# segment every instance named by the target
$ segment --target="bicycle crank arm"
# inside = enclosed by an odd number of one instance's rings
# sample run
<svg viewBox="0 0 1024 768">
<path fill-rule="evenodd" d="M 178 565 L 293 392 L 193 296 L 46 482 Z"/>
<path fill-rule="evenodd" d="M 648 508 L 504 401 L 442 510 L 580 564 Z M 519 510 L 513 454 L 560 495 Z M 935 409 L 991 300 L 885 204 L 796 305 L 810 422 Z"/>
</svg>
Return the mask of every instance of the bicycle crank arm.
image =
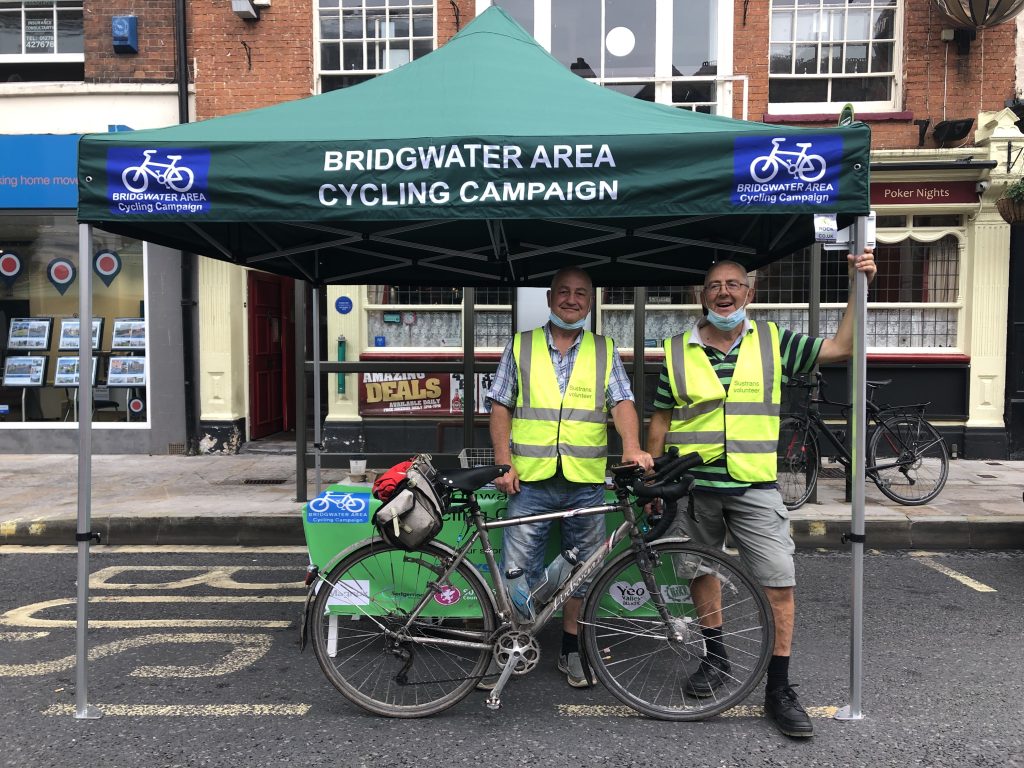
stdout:
<svg viewBox="0 0 1024 768">
<path fill-rule="evenodd" d="M 517 647 L 510 652 L 508 660 L 499 677 L 493 689 L 492 689 L 485 702 L 486 707 L 491 710 L 498 710 L 501 706 L 500 696 L 503 689 L 519 662 L 523 660 L 524 656 L 522 652 Z"/>
</svg>

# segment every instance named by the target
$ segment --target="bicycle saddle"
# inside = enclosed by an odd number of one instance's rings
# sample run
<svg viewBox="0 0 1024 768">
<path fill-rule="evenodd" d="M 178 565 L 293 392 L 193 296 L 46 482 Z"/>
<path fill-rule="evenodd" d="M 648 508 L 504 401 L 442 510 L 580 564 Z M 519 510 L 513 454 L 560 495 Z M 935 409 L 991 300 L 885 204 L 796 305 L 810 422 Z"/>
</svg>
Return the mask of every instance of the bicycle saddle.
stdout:
<svg viewBox="0 0 1024 768">
<path fill-rule="evenodd" d="M 885 379 L 887 380 L 865 381 L 866 386 L 873 388 L 885 386 L 891 383 L 893 379 Z"/>
<path fill-rule="evenodd" d="M 510 468 L 508 465 L 478 467 L 467 469 L 461 469 L 443 470 L 439 475 L 439 481 L 443 486 L 466 492 L 474 491 L 508 472 Z"/>
</svg>

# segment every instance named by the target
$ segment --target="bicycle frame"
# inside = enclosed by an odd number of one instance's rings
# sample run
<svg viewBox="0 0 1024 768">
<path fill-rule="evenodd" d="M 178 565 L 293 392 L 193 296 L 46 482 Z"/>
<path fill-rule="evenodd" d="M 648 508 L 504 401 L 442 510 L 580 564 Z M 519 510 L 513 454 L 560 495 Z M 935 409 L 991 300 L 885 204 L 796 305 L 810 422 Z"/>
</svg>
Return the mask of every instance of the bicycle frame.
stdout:
<svg viewBox="0 0 1024 768">
<path fill-rule="evenodd" d="M 438 581 L 443 582 L 463 563 L 476 541 L 483 538 L 483 553 L 493 579 L 493 594 L 497 601 L 500 615 L 505 624 L 533 635 L 539 632 L 572 595 L 574 591 L 600 568 L 609 554 L 629 535 L 634 539 L 634 548 L 644 580 L 658 613 L 666 623 L 670 623 L 670 617 L 662 596 L 655 587 L 634 511 L 624 492 L 620 492 L 618 503 L 573 509 L 518 518 L 487 521 L 474 496 L 470 493 L 466 509 L 475 527 L 473 533 L 454 553 L 454 557 L 438 575 Z M 492 530 L 572 517 L 606 515 L 616 511 L 623 512 L 625 519 L 587 560 L 575 568 L 571 576 L 554 594 L 533 622 L 523 621 L 508 596 L 504 578 L 494 556 L 487 533 Z M 480 649 L 490 648 L 493 644 L 433 637 L 417 637 L 402 633 L 410 627 L 427 605 L 432 595 L 428 592 L 423 596 L 410 613 L 400 630 L 386 630 L 387 634 L 400 635 L 405 641 L 426 645 L 444 645 Z M 477 570 L 473 564 L 467 562 L 468 567 Z M 464 634 L 453 629 L 450 634 Z"/>
<path fill-rule="evenodd" d="M 823 397 L 811 398 L 804 416 L 798 417 L 812 426 L 815 437 L 822 435 L 833 445 L 837 452 L 835 456 L 836 460 L 846 468 L 852 464 L 852 457 L 843 442 L 834 435 L 816 407 L 822 403 L 845 409 L 852 407 L 850 404 L 831 401 Z M 888 417 L 912 412 L 923 418 L 923 411 L 926 404 L 890 407 L 883 408 L 869 400 L 865 403 L 867 410 L 867 417 L 873 430 L 882 429 L 896 441 L 892 445 L 903 444 L 903 440 L 885 425 Z M 877 475 L 877 471 L 895 468 L 901 466 L 901 462 L 897 460 L 888 463 L 865 466 L 865 472 L 871 476 Z"/>
</svg>

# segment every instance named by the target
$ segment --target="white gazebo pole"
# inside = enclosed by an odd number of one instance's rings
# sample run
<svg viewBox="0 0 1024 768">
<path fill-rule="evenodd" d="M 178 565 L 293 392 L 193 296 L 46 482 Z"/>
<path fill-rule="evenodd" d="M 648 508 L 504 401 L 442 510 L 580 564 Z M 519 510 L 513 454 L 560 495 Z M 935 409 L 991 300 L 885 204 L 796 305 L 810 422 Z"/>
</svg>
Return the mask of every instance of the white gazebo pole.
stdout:
<svg viewBox="0 0 1024 768">
<path fill-rule="evenodd" d="M 314 384 L 313 391 L 314 397 L 313 406 L 315 477 L 315 489 L 318 497 L 322 490 L 321 467 L 322 434 L 321 413 L 321 388 L 320 323 L 320 292 L 318 284 L 312 284 L 312 312 L 313 318 L 312 327 L 313 366 Z M 305 450 L 304 445 L 301 450 Z"/>
<path fill-rule="evenodd" d="M 79 262 L 78 266 L 79 300 L 79 322 L 78 469 L 78 514 L 76 539 L 78 548 L 77 597 L 77 620 L 75 708 L 75 719 L 97 719 L 102 717 L 102 711 L 88 703 L 87 662 L 89 563 L 90 546 L 93 536 L 91 529 L 91 469 L 92 447 L 92 335 L 91 330 L 92 308 L 91 284 L 92 260 L 92 227 L 87 224 L 79 224 Z"/>
<path fill-rule="evenodd" d="M 854 293 L 854 316 L 853 349 L 850 366 L 852 382 L 852 412 L 851 459 L 852 467 L 851 532 L 844 537 L 851 543 L 852 565 L 850 676 L 850 703 L 839 710 L 834 717 L 841 720 L 862 720 L 862 661 L 865 518 L 866 336 L 867 277 L 861 272 L 855 271 L 851 289 Z M 867 216 L 860 216 L 853 228 L 853 253 L 863 253 L 870 229 L 873 241 L 873 224 Z"/>
</svg>

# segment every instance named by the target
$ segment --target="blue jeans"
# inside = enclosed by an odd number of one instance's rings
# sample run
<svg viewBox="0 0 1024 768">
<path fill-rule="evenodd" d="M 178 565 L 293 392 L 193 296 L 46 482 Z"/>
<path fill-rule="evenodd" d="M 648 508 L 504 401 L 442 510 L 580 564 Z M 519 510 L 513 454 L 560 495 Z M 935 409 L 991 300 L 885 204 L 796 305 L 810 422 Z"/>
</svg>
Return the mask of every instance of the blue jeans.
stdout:
<svg viewBox="0 0 1024 768">
<path fill-rule="evenodd" d="M 519 492 L 508 497 L 507 515 L 509 519 L 604 504 L 604 488 L 602 484 L 572 483 L 557 475 L 546 480 L 533 482 L 521 482 Z M 524 570 L 531 590 L 536 589 L 542 581 L 550 529 L 555 520 L 504 528 L 502 569 L 506 572 L 511 562 Z M 561 550 L 578 547 L 581 563 L 603 545 L 606 528 L 603 514 L 585 517 L 567 517 L 559 521 L 562 533 Z M 585 596 L 588 584 L 583 584 L 573 594 L 574 598 Z"/>
</svg>

